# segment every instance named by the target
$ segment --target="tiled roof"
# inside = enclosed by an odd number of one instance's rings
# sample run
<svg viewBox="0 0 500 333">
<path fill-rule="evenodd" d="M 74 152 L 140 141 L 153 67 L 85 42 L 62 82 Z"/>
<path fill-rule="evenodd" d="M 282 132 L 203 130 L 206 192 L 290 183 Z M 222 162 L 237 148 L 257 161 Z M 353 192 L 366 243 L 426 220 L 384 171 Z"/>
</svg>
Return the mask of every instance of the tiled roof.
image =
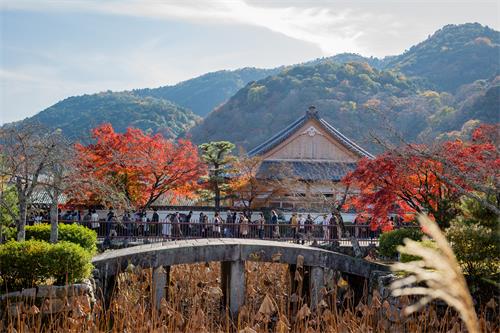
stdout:
<svg viewBox="0 0 500 333">
<path fill-rule="evenodd" d="M 261 165 L 257 174 L 257 178 L 264 179 L 270 179 L 282 177 L 295 177 L 301 180 L 310 181 L 326 180 L 335 181 L 339 181 L 349 172 L 355 169 L 357 163 L 345 162 L 312 161 L 285 160 L 264 160 Z"/>
<path fill-rule="evenodd" d="M 284 129 L 279 132 L 266 141 L 256 147 L 248 152 L 248 156 L 253 156 L 262 154 L 270 150 L 279 144 L 284 141 L 289 137 L 297 130 L 304 125 L 307 119 L 307 116 L 302 116 Z"/>
<path fill-rule="evenodd" d="M 366 151 L 344 135 L 325 120 L 319 117 L 317 112 L 310 108 L 310 110 L 304 115 L 266 141 L 249 151 L 248 156 L 254 156 L 264 154 L 283 142 L 305 124 L 309 119 L 313 118 L 320 122 L 324 129 L 348 149 L 360 157 L 373 158 L 373 155 Z"/>
</svg>

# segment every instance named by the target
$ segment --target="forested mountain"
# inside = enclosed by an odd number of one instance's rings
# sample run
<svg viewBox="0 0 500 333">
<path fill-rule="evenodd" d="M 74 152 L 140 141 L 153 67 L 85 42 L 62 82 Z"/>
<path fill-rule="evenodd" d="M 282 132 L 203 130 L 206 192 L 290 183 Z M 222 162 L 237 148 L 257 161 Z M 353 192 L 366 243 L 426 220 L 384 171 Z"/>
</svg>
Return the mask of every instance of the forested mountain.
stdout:
<svg viewBox="0 0 500 333">
<path fill-rule="evenodd" d="M 488 80 L 479 80 L 467 85 L 461 86 L 454 96 L 453 102 L 451 106 L 444 107 L 429 118 L 427 130 L 421 133 L 421 139 L 428 137 L 453 137 L 460 136 L 460 131 L 468 131 L 472 130 L 474 126 L 481 122 L 492 123 L 496 123 L 500 122 L 500 76 L 496 76 Z"/>
<path fill-rule="evenodd" d="M 499 106 L 499 78 L 494 77 L 489 80 L 481 80 L 462 87 L 455 96 L 450 93 L 430 90 L 419 80 L 414 80 L 394 71 L 379 71 L 364 63 L 337 64 L 332 62 L 323 62 L 315 66 L 296 66 L 283 71 L 277 75 L 249 84 L 221 107 L 213 112 L 189 132 L 196 143 L 214 140 L 229 140 L 245 148 L 250 149 L 268 138 L 303 114 L 309 105 L 314 104 L 320 112 L 321 116 L 343 132 L 374 152 L 380 151 L 381 146 L 374 144 L 374 138 L 387 139 L 397 144 L 403 141 L 430 141 L 443 133 L 461 129 L 466 122 L 473 121 L 498 122 Z"/>
<path fill-rule="evenodd" d="M 366 57 L 359 54 L 353 53 L 342 53 L 333 56 L 320 58 L 304 63 L 306 65 L 316 65 L 325 62 L 347 63 L 352 62 L 364 62 L 368 64 L 372 67 L 376 69 L 383 69 L 386 67 L 386 63 L 396 56 L 388 56 L 383 58 L 371 57 Z"/>
<path fill-rule="evenodd" d="M 96 94 L 70 97 L 57 103 L 25 121 L 40 123 L 50 128 L 60 128 L 65 135 L 73 139 L 87 139 L 91 129 L 103 123 L 111 123 L 116 131 L 125 131 L 127 127 L 133 126 L 146 131 L 158 132 L 173 139 L 202 119 L 190 111 L 166 100 L 151 97 L 141 98 L 129 93 L 103 92 Z"/>
<path fill-rule="evenodd" d="M 298 65 L 268 69 L 247 68 L 209 73 L 174 85 L 123 92 L 108 92 L 67 98 L 27 120 L 63 129 L 65 134 L 74 138 L 88 136 L 88 130 L 104 122 L 111 122 L 119 132 L 130 126 L 163 133 L 172 138 L 183 134 L 196 124 L 189 132 L 197 143 L 218 139 L 230 140 L 248 149 L 259 143 L 298 117 L 311 104 L 315 104 L 325 118 L 348 135 L 374 149 L 370 142 L 374 131 L 388 133 L 386 126 L 395 129 L 407 140 L 431 140 L 438 136 L 455 135 L 459 131 L 477 121 L 498 122 L 499 90 L 500 33 L 476 23 L 446 26 L 402 54 L 383 58 L 365 57 L 357 54 L 345 53 L 306 62 Z M 205 117 L 202 123 L 198 115 Z"/>
<path fill-rule="evenodd" d="M 399 71 L 410 77 L 418 78 L 424 81 L 426 86 L 435 90 L 453 92 L 462 85 L 470 83 L 476 80 L 489 78 L 498 71 L 500 55 L 500 32 L 494 30 L 477 23 L 468 23 L 459 25 L 448 25 L 437 31 L 422 42 L 413 46 L 401 55 L 389 56 L 383 58 L 367 57 L 351 53 L 344 53 L 329 57 L 314 60 L 309 63 L 314 65 L 323 61 L 332 61 L 340 63 L 355 62 L 365 62 L 374 68 L 382 70 L 394 70 Z"/>
<path fill-rule="evenodd" d="M 404 125 L 414 138 L 420 132 L 419 127 L 424 128 L 426 122 L 420 122 L 418 118 L 424 119 L 423 112 L 434 113 L 433 105 L 428 105 L 426 97 L 419 97 L 419 86 L 401 74 L 389 71 L 379 71 L 364 63 L 339 64 L 331 62 L 323 62 L 314 66 L 307 65 L 297 66 L 284 70 L 279 74 L 250 84 L 241 90 L 224 105 L 210 114 L 201 124 L 190 131 L 194 141 L 229 140 L 248 149 L 263 141 L 302 115 L 310 104 L 314 104 L 320 112 L 321 116 L 350 136 L 362 142 L 368 133 L 383 123 L 385 116 Z M 411 102 L 416 98 L 420 98 L 427 109 L 413 112 Z"/>
<path fill-rule="evenodd" d="M 278 73 L 281 68 L 269 69 L 246 68 L 231 71 L 225 70 L 209 73 L 177 84 L 172 86 L 167 86 L 151 89 L 138 89 L 133 91 L 134 94 L 141 97 L 150 96 L 169 100 L 186 108 L 191 109 L 196 115 L 205 116 L 216 107 L 228 99 L 249 82 L 258 80 Z"/>
<path fill-rule="evenodd" d="M 494 30 L 476 23 L 469 23 L 460 25 L 448 25 L 437 31 L 426 40 L 412 47 L 406 52 L 398 56 L 384 59 L 384 64 L 381 68 L 399 70 L 409 76 L 415 76 L 425 78 L 433 89 L 453 92 L 462 85 L 467 84 L 479 79 L 486 79 L 498 72 L 500 55 L 500 32 Z"/>
<path fill-rule="evenodd" d="M 37 122 L 50 128 L 61 128 L 64 134 L 71 138 L 85 138 L 89 136 L 89 130 L 105 122 L 112 123 L 116 131 L 122 131 L 131 126 L 146 130 L 163 133 L 166 137 L 173 138 L 184 132 L 201 120 L 198 115 L 204 116 L 215 107 L 226 100 L 249 82 L 279 72 L 279 68 L 271 69 L 242 68 L 238 70 L 230 71 L 224 70 L 206 74 L 173 86 L 167 86 L 151 89 L 142 89 L 126 92 L 113 92 L 109 91 L 95 94 L 70 97 L 57 103 L 25 121 Z"/>
<path fill-rule="evenodd" d="M 401 139 L 409 141 L 430 141 L 439 136 L 450 135 L 475 122 L 498 122 L 500 101 L 498 75 L 500 67 L 500 33 L 475 23 L 445 26 L 427 39 L 400 55 L 382 59 L 368 58 L 355 54 L 345 54 L 319 59 L 285 70 L 277 75 L 252 83 L 237 93 L 231 100 L 204 119 L 198 126 L 190 130 L 195 141 L 230 140 L 248 149 L 259 143 L 294 120 L 311 104 L 315 104 L 325 118 L 348 135 L 374 150 L 378 147 L 372 144 L 374 132 L 379 132 L 378 136 L 392 136 L 392 141 L 396 143 Z M 231 124 L 232 131 L 225 130 L 222 124 Z M 355 61 L 341 66 L 337 63 Z"/>
</svg>

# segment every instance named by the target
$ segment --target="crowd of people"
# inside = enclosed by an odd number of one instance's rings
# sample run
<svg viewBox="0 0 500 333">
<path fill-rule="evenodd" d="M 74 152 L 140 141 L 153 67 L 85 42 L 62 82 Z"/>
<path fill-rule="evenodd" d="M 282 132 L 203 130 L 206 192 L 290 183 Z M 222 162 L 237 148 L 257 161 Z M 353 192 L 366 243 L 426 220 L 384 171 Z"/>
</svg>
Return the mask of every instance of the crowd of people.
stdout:
<svg viewBox="0 0 500 333">
<path fill-rule="evenodd" d="M 105 215 L 101 210 L 99 215 L 95 209 L 90 209 L 84 212 L 76 210 L 59 211 L 59 221 L 67 223 L 80 223 L 96 231 L 99 236 L 108 239 L 116 237 L 128 238 L 149 237 L 158 237 L 174 239 L 189 238 L 209 238 L 224 237 L 247 238 L 274 239 L 287 238 L 303 244 L 308 239 L 322 239 L 326 241 L 335 241 L 347 236 L 352 236 L 365 239 L 378 237 L 378 233 L 366 227 L 370 220 L 365 221 L 355 220 L 354 227 L 347 230 L 340 213 L 333 211 L 329 214 L 319 214 L 314 217 L 310 214 L 292 213 L 288 219 L 280 218 L 277 212 L 273 209 L 267 217 L 261 212 L 242 211 L 228 210 L 224 213 L 217 212 L 213 213 L 201 212 L 195 216 L 192 211 L 186 213 L 174 212 L 160 215 L 157 209 L 153 209 L 152 214 L 144 211 L 131 212 L 127 211 L 117 214 L 113 209 L 109 209 Z M 36 224 L 44 220 L 48 220 L 48 216 L 38 214 L 32 219 Z"/>
</svg>

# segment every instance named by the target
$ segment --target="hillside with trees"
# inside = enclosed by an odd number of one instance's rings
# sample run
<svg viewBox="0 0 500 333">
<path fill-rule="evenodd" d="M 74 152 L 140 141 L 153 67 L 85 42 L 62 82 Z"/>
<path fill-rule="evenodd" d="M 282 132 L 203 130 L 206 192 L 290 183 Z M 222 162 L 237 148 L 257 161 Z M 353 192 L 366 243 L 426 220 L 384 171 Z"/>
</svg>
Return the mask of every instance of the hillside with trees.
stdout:
<svg viewBox="0 0 500 333">
<path fill-rule="evenodd" d="M 326 62 L 345 63 L 355 62 L 366 63 L 372 67 L 381 70 L 385 68 L 386 64 L 389 60 L 394 58 L 394 56 L 388 56 L 383 58 L 371 57 L 366 57 L 356 53 L 341 53 L 333 56 L 320 58 L 304 63 L 306 65 L 315 65 Z"/>
<path fill-rule="evenodd" d="M 131 125 L 145 131 L 160 132 L 170 139 L 189 132 L 198 143 L 214 140 L 228 140 L 249 149 L 279 130 L 302 114 L 309 104 L 315 104 L 325 118 L 351 137 L 372 148 L 373 132 L 387 132 L 387 126 L 395 129 L 400 133 L 393 133 L 393 143 L 399 135 L 407 140 L 431 140 L 437 137 L 459 136 L 462 131 L 468 132 L 479 122 L 498 122 L 499 86 L 497 77 L 499 73 L 500 33 L 477 23 L 447 25 L 401 55 L 389 56 L 382 59 L 347 53 L 317 59 L 297 65 L 270 69 L 244 68 L 230 71 L 224 70 L 206 74 L 171 86 L 141 89 L 125 92 L 106 92 L 67 98 L 30 118 L 27 122 L 39 122 L 52 128 L 61 128 L 69 138 L 88 137 L 90 129 L 109 121 L 119 133 Z"/>
<path fill-rule="evenodd" d="M 161 133 L 168 138 L 174 138 L 185 132 L 201 120 L 200 116 L 205 116 L 214 108 L 228 99 L 241 88 L 251 81 L 260 79 L 279 72 L 280 68 L 272 69 L 245 68 L 231 71 L 224 70 L 206 74 L 180 83 L 172 86 L 165 86 L 152 89 L 148 88 L 122 92 L 116 92 L 108 91 L 95 94 L 70 97 L 59 102 L 23 122 L 39 123 L 49 128 L 60 128 L 66 136 L 72 139 L 89 137 L 91 129 L 103 123 L 111 123 L 118 132 L 124 132 L 128 126 L 136 127 L 142 130 Z"/>
<path fill-rule="evenodd" d="M 481 122 L 499 122 L 500 89 L 499 74 L 500 32 L 475 23 L 445 26 L 427 39 L 400 55 L 382 59 L 368 58 L 355 54 L 341 54 L 332 57 L 319 59 L 283 70 L 280 74 L 249 84 L 224 105 L 213 112 L 201 123 L 190 131 L 195 141 L 228 140 L 247 149 L 252 148 L 299 117 L 310 104 L 315 104 L 324 118 L 360 143 L 376 152 L 381 146 L 374 144 L 374 137 L 388 139 L 394 143 L 409 141 L 429 142 L 436 138 L 458 137 L 469 132 Z M 227 131 L 222 124 L 231 124 L 231 131 Z"/>
<path fill-rule="evenodd" d="M 475 127 L 482 123 L 496 123 L 500 122 L 500 114 L 499 110 L 500 100 L 500 76 L 495 76 L 488 80 L 478 80 L 472 83 L 460 87 L 453 97 L 453 104 L 442 108 L 428 119 L 428 128 L 420 134 L 420 139 L 425 139 L 425 137 L 436 137 L 444 139 L 451 138 L 463 138 L 468 136 Z"/>
<path fill-rule="evenodd" d="M 437 31 L 426 40 L 412 47 L 406 52 L 401 55 L 386 59 L 383 68 L 399 70 L 409 76 L 421 77 L 427 80 L 430 88 L 453 92 L 462 85 L 467 84 L 479 79 L 486 79 L 497 73 L 499 68 L 500 46 L 500 32 L 494 30 L 477 23 L 468 23 L 459 25 L 448 25 Z"/>
<path fill-rule="evenodd" d="M 250 84 L 240 91 L 224 105 L 210 114 L 204 121 L 189 132 L 195 142 L 228 140 L 247 149 L 252 148 L 292 122 L 303 114 L 310 104 L 314 104 L 320 112 L 321 116 L 348 136 L 368 147 L 375 148 L 370 137 L 379 135 L 387 137 L 388 127 L 394 128 L 408 140 L 413 141 L 427 128 L 429 119 L 443 108 L 453 103 L 453 95 L 428 90 L 399 72 L 375 70 L 366 63 L 339 64 L 331 62 L 324 62 L 314 66 L 304 65 L 286 69 L 279 74 Z M 229 130 L 226 124 L 231 124 Z"/>
<path fill-rule="evenodd" d="M 129 127 L 135 127 L 147 132 L 161 133 L 168 138 L 174 138 L 202 119 L 190 111 L 167 100 L 150 97 L 141 98 L 129 93 L 117 93 L 108 91 L 96 94 L 71 97 L 59 102 L 23 122 L 30 123 L 39 123 L 50 129 L 61 129 L 66 136 L 72 139 L 86 139 L 90 137 L 90 130 L 104 123 L 110 123 L 119 132 L 123 132 Z"/>
<path fill-rule="evenodd" d="M 192 79 L 184 81 L 172 86 L 167 86 L 151 89 L 147 88 L 134 90 L 133 93 L 138 96 L 145 97 L 151 96 L 157 98 L 166 99 L 191 110 L 196 114 L 203 117 L 205 116 L 216 107 L 226 101 L 249 82 L 258 80 L 276 74 L 280 71 L 281 67 L 272 69 L 246 68 L 230 71 L 224 70 L 208 73 Z"/>
<path fill-rule="evenodd" d="M 332 61 L 337 63 L 360 62 L 367 62 L 371 67 L 381 70 L 392 70 L 399 71 L 412 78 L 421 80 L 430 89 L 441 91 L 455 92 L 460 86 L 481 79 L 487 79 L 498 72 L 500 52 L 500 32 L 478 23 L 468 23 L 457 25 L 446 25 L 423 41 L 413 46 L 400 55 L 387 56 L 383 58 L 367 57 L 353 53 L 343 53 L 328 57 L 317 59 L 304 64 L 314 65 L 324 62 Z"/>
</svg>

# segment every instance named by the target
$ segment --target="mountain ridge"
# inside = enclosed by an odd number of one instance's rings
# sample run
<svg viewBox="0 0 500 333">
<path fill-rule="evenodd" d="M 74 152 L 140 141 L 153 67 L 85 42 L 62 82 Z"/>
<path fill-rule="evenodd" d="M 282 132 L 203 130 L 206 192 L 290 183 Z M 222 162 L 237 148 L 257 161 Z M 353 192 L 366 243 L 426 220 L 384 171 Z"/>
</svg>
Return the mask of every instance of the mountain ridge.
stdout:
<svg viewBox="0 0 500 333">
<path fill-rule="evenodd" d="M 227 104 L 234 105 L 231 99 L 242 101 L 241 95 L 252 89 L 251 98 L 258 98 L 262 91 L 250 86 L 260 81 L 275 77 L 294 68 L 314 67 L 325 64 L 365 63 L 373 70 L 379 71 L 383 75 L 403 78 L 418 88 L 411 92 L 415 96 L 411 102 L 406 99 L 404 103 L 417 103 L 419 108 L 427 103 L 415 102 L 423 99 L 418 95 L 428 90 L 436 92 L 439 96 L 441 107 L 461 108 L 458 102 L 451 104 L 445 100 L 454 98 L 453 94 L 460 94 L 460 88 L 481 80 L 490 80 L 496 76 L 499 70 L 498 59 L 500 52 L 500 32 L 494 30 L 476 23 L 470 23 L 459 25 L 447 25 L 401 54 L 382 58 L 368 57 L 353 53 L 343 53 L 328 57 L 319 58 L 296 65 L 283 66 L 269 69 L 246 67 L 234 70 L 223 70 L 212 72 L 172 85 L 118 92 L 107 91 L 95 94 L 68 97 L 24 121 L 42 122 L 52 128 L 63 127 L 64 132 L 79 128 L 86 131 L 100 121 L 109 122 L 119 130 L 127 126 L 137 126 L 143 130 L 164 133 L 171 138 L 188 133 L 195 133 L 212 121 L 211 117 L 217 118 L 217 113 L 227 108 Z M 336 101 L 347 105 L 353 101 L 347 96 L 339 97 Z M 421 111 L 429 117 L 429 112 L 443 113 L 436 107 L 430 107 L 431 111 L 427 110 Z M 206 141 L 218 136 L 210 134 L 203 138 L 199 137 L 197 141 Z M 274 116 L 286 121 L 287 115 L 282 111 Z M 419 138 L 414 129 L 410 128 L 410 138 Z M 329 92 L 334 95 L 342 91 L 335 86 L 326 88 L 337 90 Z M 301 81 L 307 79 L 313 82 L 315 73 L 310 77 L 295 78 Z M 363 87 L 362 79 L 350 78 L 354 82 L 358 82 L 359 87 Z M 436 127 L 427 132 L 438 135 Z M 306 100 L 311 100 L 298 91 L 294 91 Z M 450 131 L 457 130 L 458 123 L 454 123 Z M 266 131 L 256 125 L 257 132 Z M 264 86 L 273 94 L 273 87 Z M 80 118 L 75 116 L 75 112 L 83 113 Z M 487 89 L 480 85 L 473 89 Z M 327 100 L 331 97 L 327 94 L 323 98 Z M 233 108 L 233 112 L 239 112 L 239 108 Z M 425 121 L 417 114 L 417 120 Z M 239 114 L 240 118 L 245 118 L 245 114 Z M 274 96 L 274 103 L 280 103 Z M 299 104 L 289 107 L 299 108 Z M 121 108 L 126 111 L 122 112 L 116 108 Z M 200 115 L 206 118 L 202 122 Z M 475 114 L 469 110 L 467 114 Z"/>
</svg>

